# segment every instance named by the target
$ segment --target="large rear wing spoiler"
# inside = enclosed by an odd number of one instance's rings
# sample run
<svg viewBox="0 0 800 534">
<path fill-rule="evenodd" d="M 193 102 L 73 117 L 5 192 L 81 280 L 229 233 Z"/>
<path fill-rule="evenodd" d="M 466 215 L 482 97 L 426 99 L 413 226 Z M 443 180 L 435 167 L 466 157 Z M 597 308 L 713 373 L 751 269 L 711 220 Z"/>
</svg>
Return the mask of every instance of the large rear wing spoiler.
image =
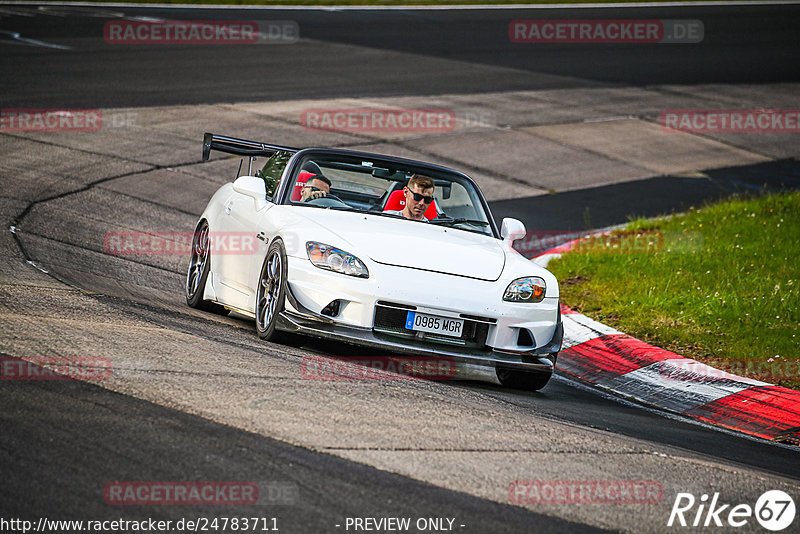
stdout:
<svg viewBox="0 0 800 534">
<path fill-rule="evenodd" d="M 209 159 L 211 151 L 215 150 L 231 154 L 253 158 L 258 157 L 268 157 L 279 151 L 296 152 L 300 149 L 251 141 L 210 133 L 204 133 L 202 158 L 204 162 Z"/>
</svg>

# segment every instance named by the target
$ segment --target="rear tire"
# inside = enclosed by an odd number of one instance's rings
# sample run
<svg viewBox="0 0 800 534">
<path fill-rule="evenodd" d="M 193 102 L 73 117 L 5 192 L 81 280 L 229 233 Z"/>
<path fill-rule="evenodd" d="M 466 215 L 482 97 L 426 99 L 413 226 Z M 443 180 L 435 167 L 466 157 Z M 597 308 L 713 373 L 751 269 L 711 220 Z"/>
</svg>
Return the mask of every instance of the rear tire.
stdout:
<svg viewBox="0 0 800 534">
<path fill-rule="evenodd" d="M 210 268 L 211 258 L 211 249 L 209 237 L 209 226 L 207 221 L 203 220 L 198 226 L 194 233 L 185 287 L 186 302 L 190 307 L 223 315 L 229 313 L 223 306 L 203 299 L 204 292 Z"/>
</svg>

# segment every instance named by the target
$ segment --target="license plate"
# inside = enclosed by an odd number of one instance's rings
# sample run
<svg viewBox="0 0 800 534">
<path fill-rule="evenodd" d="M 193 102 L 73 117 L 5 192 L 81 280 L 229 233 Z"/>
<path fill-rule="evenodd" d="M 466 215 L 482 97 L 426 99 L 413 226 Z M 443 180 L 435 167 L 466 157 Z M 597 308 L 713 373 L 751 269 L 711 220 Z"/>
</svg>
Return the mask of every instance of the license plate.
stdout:
<svg viewBox="0 0 800 534">
<path fill-rule="evenodd" d="M 464 320 L 460 319 L 430 315 L 409 311 L 406 318 L 405 328 L 409 330 L 433 333 L 453 337 L 459 337 L 462 335 Z"/>
</svg>

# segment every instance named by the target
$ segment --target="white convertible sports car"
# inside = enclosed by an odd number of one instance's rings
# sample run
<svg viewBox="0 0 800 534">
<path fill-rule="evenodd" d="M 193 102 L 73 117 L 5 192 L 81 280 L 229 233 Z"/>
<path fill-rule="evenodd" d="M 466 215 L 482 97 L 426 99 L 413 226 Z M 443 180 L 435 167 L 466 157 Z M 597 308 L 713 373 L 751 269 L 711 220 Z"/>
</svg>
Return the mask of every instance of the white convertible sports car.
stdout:
<svg viewBox="0 0 800 534">
<path fill-rule="evenodd" d="M 516 219 L 504 219 L 499 230 L 475 181 L 460 172 L 428 163 L 374 154 L 327 148 L 290 148 L 206 133 L 204 140 L 203 160 L 215 150 L 247 157 L 251 171 L 220 188 L 211 199 L 196 225 L 186 284 L 186 300 L 190 306 L 211 311 L 234 311 L 254 318 L 259 337 L 279 342 L 297 334 L 346 342 L 398 353 L 448 359 L 463 367 L 494 373 L 502 385 L 535 391 L 545 386 L 552 374 L 563 336 L 556 277 L 514 251 L 511 243 L 525 235 L 524 225 Z M 233 241 L 246 244 L 248 236 L 256 246 L 246 251 L 214 246 L 214 239 Z M 262 169 L 250 176 L 255 158 L 268 158 Z"/>
</svg>

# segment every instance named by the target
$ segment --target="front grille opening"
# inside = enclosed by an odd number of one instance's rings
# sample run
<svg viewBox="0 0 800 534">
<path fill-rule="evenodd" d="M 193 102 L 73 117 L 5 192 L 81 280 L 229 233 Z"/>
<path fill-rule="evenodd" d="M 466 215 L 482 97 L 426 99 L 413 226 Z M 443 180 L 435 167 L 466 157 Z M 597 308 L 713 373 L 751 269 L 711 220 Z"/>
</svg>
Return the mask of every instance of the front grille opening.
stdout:
<svg viewBox="0 0 800 534">
<path fill-rule="evenodd" d="M 335 317 L 339 315 L 341 302 L 339 299 L 332 301 L 321 310 L 321 314 L 331 317 Z"/>
<path fill-rule="evenodd" d="M 492 318 L 479 316 L 475 315 L 471 315 L 463 313 L 459 314 L 461 318 L 473 320 L 479 322 L 483 322 L 492 324 L 496 324 L 496 319 Z"/>
<path fill-rule="evenodd" d="M 534 347 L 535 343 L 531 334 L 529 330 L 525 328 L 519 328 L 518 334 L 517 345 L 521 347 Z"/>
<path fill-rule="evenodd" d="M 392 308 L 396 308 L 408 310 L 416 310 L 416 306 L 398 303 L 395 303 L 387 301 L 382 301 L 377 301 L 376 306 L 383 306 Z"/>
<path fill-rule="evenodd" d="M 433 333 L 418 333 L 405 328 L 406 319 L 409 310 L 384 306 L 380 301 L 375 308 L 375 314 L 373 329 L 377 334 L 386 334 L 396 337 L 401 337 L 418 342 L 428 344 L 440 344 L 459 345 L 465 347 L 484 349 L 489 329 L 488 324 L 465 319 L 461 337 L 453 337 L 440 335 Z"/>
</svg>

